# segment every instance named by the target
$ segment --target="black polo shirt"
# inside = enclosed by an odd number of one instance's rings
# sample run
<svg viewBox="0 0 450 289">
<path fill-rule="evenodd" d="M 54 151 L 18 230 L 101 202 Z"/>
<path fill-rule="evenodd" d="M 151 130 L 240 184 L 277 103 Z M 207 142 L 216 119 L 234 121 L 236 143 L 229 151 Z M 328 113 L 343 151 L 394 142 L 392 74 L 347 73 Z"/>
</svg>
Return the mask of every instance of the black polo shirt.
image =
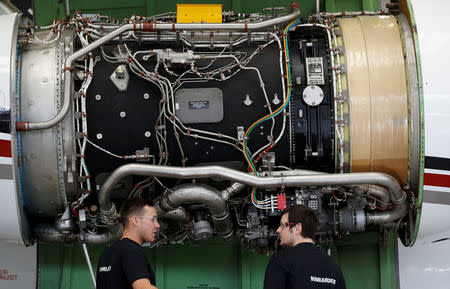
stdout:
<svg viewBox="0 0 450 289">
<path fill-rule="evenodd" d="M 329 256 L 318 246 L 312 243 L 301 243 L 296 246 L 287 248 L 280 251 L 273 255 L 270 260 L 266 270 L 264 284 L 264 289 L 292 289 L 315 288 L 342 289 L 346 289 L 345 281 L 339 267 L 330 256 Z"/>
<path fill-rule="evenodd" d="M 96 289 L 132 289 L 132 283 L 137 280 L 144 278 L 149 279 L 152 285 L 156 285 L 154 272 L 148 261 L 146 256 L 143 250 L 139 244 L 127 238 L 125 238 L 116 242 L 107 249 L 102 255 L 98 263 L 96 283 L 97 285 Z"/>
</svg>

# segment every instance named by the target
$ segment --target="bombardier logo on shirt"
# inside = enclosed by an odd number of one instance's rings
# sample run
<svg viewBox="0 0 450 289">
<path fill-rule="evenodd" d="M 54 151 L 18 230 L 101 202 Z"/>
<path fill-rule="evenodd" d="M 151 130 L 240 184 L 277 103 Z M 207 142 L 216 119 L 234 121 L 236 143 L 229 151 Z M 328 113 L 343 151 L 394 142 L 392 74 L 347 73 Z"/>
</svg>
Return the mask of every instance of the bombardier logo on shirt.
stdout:
<svg viewBox="0 0 450 289">
<path fill-rule="evenodd" d="M 332 278 L 325 278 L 321 277 L 309 276 L 311 277 L 311 281 L 314 282 L 323 283 L 327 283 L 335 285 L 336 284 L 336 280 Z"/>
<path fill-rule="evenodd" d="M 106 266 L 102 267 L 99 268 L 99 272 L 107 272 L 111 271 L 111 264 L 110 266 Z"/>
</svg>

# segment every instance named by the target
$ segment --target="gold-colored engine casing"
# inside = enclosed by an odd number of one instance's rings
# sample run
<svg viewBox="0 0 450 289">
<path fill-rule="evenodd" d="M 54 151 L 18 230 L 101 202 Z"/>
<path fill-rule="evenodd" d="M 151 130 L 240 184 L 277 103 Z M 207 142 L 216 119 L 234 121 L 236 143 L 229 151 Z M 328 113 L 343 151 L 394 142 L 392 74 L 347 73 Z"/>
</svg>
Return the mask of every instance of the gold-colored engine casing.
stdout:
<svg viewBox="0 0 450 289">
<path fill-rule="evenodd" d="M 350 18 L 339 18 L 338 22 L 342 32 L 345 55 L 345 68 L 347 76 L 350 130 L 350 171 L 355 172 L 365 172 L 370 171 L 386 173 L 393 176 L 402 184 L 406 183 L 408 172 L 408 100 L 407 85 L 404 56 L 401 37 L 398 24 L 394 16 L 359 16 Z"/>
</svg>

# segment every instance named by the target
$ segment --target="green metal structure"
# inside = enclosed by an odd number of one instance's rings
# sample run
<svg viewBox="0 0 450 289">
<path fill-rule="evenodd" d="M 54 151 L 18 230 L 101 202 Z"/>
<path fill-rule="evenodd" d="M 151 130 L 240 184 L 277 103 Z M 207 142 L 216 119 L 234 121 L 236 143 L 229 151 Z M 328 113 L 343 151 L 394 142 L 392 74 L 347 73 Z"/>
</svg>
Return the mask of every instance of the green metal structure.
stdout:
<svg viewBox="0 0 450 289">
<path fill-rule="evenodd" d="M 194 243 L 190 245 L 170 245 L 158 248 L 146 248 L 145 251 L 155 271 L 158 288 L 173 289 L 257 289 L 262 288 L 265 270 L 269 257 L 243 248 L 238 240 L 227 241 L 217 240 Z M 395 252 L 396 242 L 395 232 L 390 232 L 354 234 L 334 244 L 331 249 L 331 255 L 341 267 L 347 284 L 347 288 L 386 289 L 397 288 L 396 256 Z M 85 258 L 80 244 L 73 244 L 69 245 L 40 243 L 39 248 L 39 264 L 40 278 L 39 283 L 41 289 L 66 289 L 93 288 Z M 98 259 L 107 246 L 88 245 L 92 265 L 96 268 Z"/>
<path fill-rule="evenodd" d="M 227 241 L 217 240 L 194 243 L 187 245 L 170 245 L 158 248 L 145 248 L 146 253 L 155 271 L 158 288 L 171 289 L 253 289 L 262 288 L 265 270 L 269 257 L 243 248 L 238 240 Z M 352 289 L 362 288 L 371 289 L 381 288 L 386 289 L 397 288 L 396 244 L 397 240 L 394 230 L 388 231 L 355 234 L 347 236 L 333 244 L 329 249 L 332 256 L 341 267 L 347 284 L 347 288 Z M 266 7 L 287 7 L 293 1 L 279 0 L 243 1 L 238 0 L 218 1 L 209 0 L 179 1 L 168 0 L 164 1 L 144 0 L 112 1 L 100 0 L 93 1 L 85 0 L 71 0 L 70 5 L 71 14 L 77 9 L 87 13 L 107 15 L 119 19 L 127 18 L 133 15 L 153 15 L 164 12 L 175 11 L 177 3 L 206 4 L 223 4 L 223 11 L 248 12 L 260 11 Z M 66 289 L 93 288 L 85 258 L 80 244 L 55 244 L 39 243 L 39 277 L 38 286 L 42 289 Z M 377 0 L 320 0 L 321 11 L 333 12 L 346 11 L 375 11 L 379 9 Z M 47 0 L 35 1 L 35 20 L 37 25 L 46 25 L 56 18 L 65 18 L 65 1 Z M 106 246 L 87 245 L 94 270 L 101 254 Z M 311 1 L 299 1 L 303 17 L 315 12 L 316 2 Z"/>
</svg>

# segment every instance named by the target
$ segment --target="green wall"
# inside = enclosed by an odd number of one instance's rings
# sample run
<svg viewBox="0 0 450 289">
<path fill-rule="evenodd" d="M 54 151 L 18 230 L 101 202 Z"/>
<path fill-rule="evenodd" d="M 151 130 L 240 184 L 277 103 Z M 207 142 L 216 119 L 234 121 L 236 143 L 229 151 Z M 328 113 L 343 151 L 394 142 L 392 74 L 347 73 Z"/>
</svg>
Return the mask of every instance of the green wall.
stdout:
<svg viewBox="0 0 450 289">
<path fill-rule="evenodd" d="M 147 0 L 131 0 L 123 1 L 117 0 L 113 1 L 107 0 L 70 0 L 71 13 L 75 10 L 80 10 L 84 13 L 99 14 L 110 16 L 119 19 L 128 18 L 132 15 L 149 16 L 165 12 L 176 11 L 176 4 L 181 3 L 210 4 L 223 4 L 223 10 L 246 13 L 259 12 L 264 8 L 269 7 L 284 7 L 288 8 L 292 2 L 296 2 L 300 4 L 301 10 L 303 17 L 315 12 L 316 6 L 315 1 L 271 0 L 246 1 L 240 0 L 229 0 L 225 1 L 209 0 L 193 0 L 189 1 L 183 0 L 167 0 L 163 1 Z M 374 11 L 378 9 L 378 0 L 320 0 L 321 11 L 335 12 L 348 11 L 358 11 L 362 10 L 369 11 Z M 49 25 L 54 18 L 65 18 L 65 1 L 49 0 L 35 0 L 36 22 L 39 25 Z"/>
<path fill-rule="evenodd" d="M 227 241 L 213 240 L 186 245 L 169 245 L 153 249 L 145 248 L 146 253 L 155 271 L 158 289 L 262 289 L 265 270 L 269 257 L 245 249 L 241 247 L 239 240 Z M 332 256 L 341 267 L 347 284 L 347 289 L 380 289 L 397 288 L 395 248 L 395 234 L 391 231 L 389 234 L 371 233 L 353 234 L 334 244 L 332 250 Z M 39 248 L 40 289 L 68 289 L 93 288 L 81 245 L 47 244 L 40 243 Z M 107 246 L 88 246 L 90 257 L 95 270 L 99 257 Z"/>
</svg>

